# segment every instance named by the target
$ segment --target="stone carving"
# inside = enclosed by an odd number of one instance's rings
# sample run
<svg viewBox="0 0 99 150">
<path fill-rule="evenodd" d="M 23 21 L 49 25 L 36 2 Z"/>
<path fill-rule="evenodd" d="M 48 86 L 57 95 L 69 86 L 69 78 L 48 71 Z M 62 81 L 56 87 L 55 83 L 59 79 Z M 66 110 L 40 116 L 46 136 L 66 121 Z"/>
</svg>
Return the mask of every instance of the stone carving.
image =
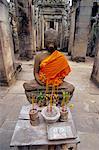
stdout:
<svg viewBox="0 0 99 150">
<path fill-rule="evenodd" d="M 38 3 L 43 4 L 57 4 L 62 3 L 67 1 L 65 0 L 38 0 Z"/>
</svg>

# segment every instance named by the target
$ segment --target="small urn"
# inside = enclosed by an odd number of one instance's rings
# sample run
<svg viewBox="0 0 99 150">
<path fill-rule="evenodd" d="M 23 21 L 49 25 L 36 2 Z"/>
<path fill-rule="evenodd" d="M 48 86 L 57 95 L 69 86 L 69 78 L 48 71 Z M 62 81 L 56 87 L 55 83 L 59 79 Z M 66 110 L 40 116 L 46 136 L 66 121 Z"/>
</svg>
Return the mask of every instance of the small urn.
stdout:
<svg viewBox="0 0 99 150">
<path fill-rule="evenodd" d="M 68 120 L 68 111 L 66 107 L 65 109 L 61 109 L 60 112 L 60 121 L 64 121 L 64 122 Z"/>
<path fill-rule="evenodd" d="M 39 124 L 39 120 L 38 111 L 37 109 L 31 109 L 29 113 L 30 118 L 30 122 L 32 126 L 35 126 Z"/>
</svg>

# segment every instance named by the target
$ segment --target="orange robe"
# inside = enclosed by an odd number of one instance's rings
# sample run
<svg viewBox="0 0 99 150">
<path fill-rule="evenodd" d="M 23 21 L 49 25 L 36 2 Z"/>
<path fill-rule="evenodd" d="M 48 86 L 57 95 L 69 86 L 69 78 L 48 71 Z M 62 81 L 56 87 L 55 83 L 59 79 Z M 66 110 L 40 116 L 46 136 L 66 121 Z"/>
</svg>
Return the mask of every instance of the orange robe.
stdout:
<svg viewBox="0 0 99 150">
<path fill-rule="evenodd" d="M 63 82 L 63 78 L 68 75 L 71 70 L 66 58 L 65 57 L 62 53 L 56 50 L 52 53 L 52 54 L 43 60 L 40 65 L 39 77 L 40 81 L 41 81 L 46 84 L 51 85 L 57 85 L 57 86 L 61 84 Z"/>
</svg>

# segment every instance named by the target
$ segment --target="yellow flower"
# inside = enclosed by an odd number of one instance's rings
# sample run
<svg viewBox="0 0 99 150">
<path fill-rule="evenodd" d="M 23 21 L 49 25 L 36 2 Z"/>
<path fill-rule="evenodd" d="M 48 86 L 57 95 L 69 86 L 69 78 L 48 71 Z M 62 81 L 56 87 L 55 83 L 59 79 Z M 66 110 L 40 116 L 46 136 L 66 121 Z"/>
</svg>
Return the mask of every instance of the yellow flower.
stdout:
<svg viewBox="0 0 99 150">
<path fill-rule="evenodd" d="M 74 104 L 70 104 L 69 106 L 71 110 L 72 109 L 74 108 Z"/>
</svg>

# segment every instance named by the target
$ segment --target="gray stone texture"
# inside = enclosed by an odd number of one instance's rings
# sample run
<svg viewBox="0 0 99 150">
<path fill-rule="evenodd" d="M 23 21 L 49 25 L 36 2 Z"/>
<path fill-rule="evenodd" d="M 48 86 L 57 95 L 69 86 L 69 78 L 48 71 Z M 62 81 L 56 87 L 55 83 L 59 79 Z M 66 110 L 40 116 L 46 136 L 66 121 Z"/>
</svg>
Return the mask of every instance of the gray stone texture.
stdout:
<svg viewBox="0 0 99 150">
<path fill-rule="evenodd" d="M 75 25 L 75 17 L 76 9 L 71 8 L 73 9 L 71 11 L 71 15 L 70 28 L 70 32 L 69 41 L 68 54 L 71 54 L 72 48 L 73 50 L 74 39 Z"/>
<path fill-rule="evenodd" d="M 38 13 L 38 16 L 34 16 L 36 17 L 36 20 L 35 29 L 36 27 L 38 32 L 39 30 L 37 37 L 37 42 L 35 42 L 39 44 L 40 45 L 37 45 L 38 49 L 42 48 L 43 50 L 46 46 L 46 42 L 44 42 L 44 38 L 46 41 L 46 37 L 45 39 L 44 34 L 49 28 L 54 28 L 57 32 L 58 30 L 58 36 L 57 40 L 58 48 L 64 49 L 63 48 L 67 49 L 66 48 L 67 44 L 65 44 L 69 41 L 67 41 L 68 35 L 68 23 L 67 19 L 68 21 L 67 13 L 65 9 L 66 8 L 67 10 L 66 5 L 68 8 L 68 3 L 67 5 L 65 0 L 65 2 L 61 1 L 43 1 L 45 0 L 37 2 L 39 4 L 38 6 L 38 10 L 40 10 L 36 13 Z M 50 26 L 50 23 L 53 23 L 53 27 Z M 36 1 L 35 3 L 34 1 L 34 7 L 35 5 Z M 35 8 L 36 10 L 36 7 Z"/>
<path fill-rule="evenodd" d="M 11 83 L 14 78 L 14 70 L 15 72 L 14 65 L 14 58 L 13 49 L 12 38 L 9 24 L 8 15 L 8 5 L 6 1 L 7 0 L 4 0 L 0 1 L 0 84 L 5 84 L 7 85 Z"/>
<path fill-rule="evenodd" d="M 32 31 L 33 33 L 32 26 L 32 2 L 31 0 L 25 1 L 20 0 L 16 0 L 15 4 L 16 8 L 16 14 L 18 14 L 17 19 L 18 29 L 19 45 L 19 54 L 22 59 L 26 59 L 26 58 L 30 59 L 33 58 L 34 51 L 33 50 L 33 36 Z"/>
<path fill-rule="evenodd" d="M 78 4 L 77 8 L 74 9 L 79 9 L 79 13 L 77 17 L 78 19 L 76 21 L 76 29 L 74 24 L 72 28 L 72 31 L 74 27 L 75 32 L 75 36 L 73 30 L 72 33 L 73 34 L 75 38 L 72 39 L 70 36 L 70 42 L 72 46 L 70 47 L 71 51 L 71 56 L 72 60 L 76 60 L 76 62 L 78 58 L 81 61 L 85 61 L 87 48 L 88 40 L 89 27 L 91 14 L 92 10 L 93 2 L 92 0 L 88 1 L 89 0 L 82 0 L 81 2 L 80 0 L 80 5 Z M 73 22 L 71 21 L 75 19 L 71 17 L 72 20 L 70 21 Z"/>
<path fill-rule="evenodd" d="M 98 33 L 96 45 L 96 55 L 94 61 L 93 70 L 92 71 L 91 78 L 99 88 L 99 33 Z"/>
</svg>

